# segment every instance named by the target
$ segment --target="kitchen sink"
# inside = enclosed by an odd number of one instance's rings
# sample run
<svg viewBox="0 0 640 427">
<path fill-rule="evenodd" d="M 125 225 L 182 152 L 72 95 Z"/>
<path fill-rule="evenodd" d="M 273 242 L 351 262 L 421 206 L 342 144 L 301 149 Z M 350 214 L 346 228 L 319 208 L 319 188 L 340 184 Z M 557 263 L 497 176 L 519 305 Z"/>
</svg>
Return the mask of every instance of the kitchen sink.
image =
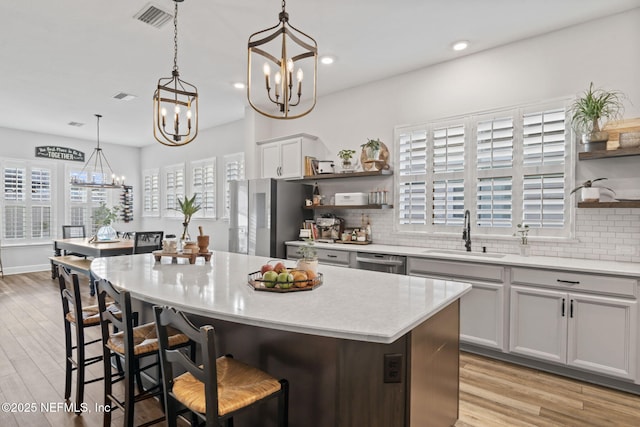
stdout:
<svg viewBox="0 0 640 427">
<path fill-rule="evenodd" d="M 506 254 L 493 253 L 473 252 L 469 252 L 458 250 L 449 250 L 432 249 L 422 252 L 424 253 L 437 255 L 438 254 L 443 254 L 463 256 L 479 257 L 496 258 L 502 258 L 506 256 Z"/>
</svg>

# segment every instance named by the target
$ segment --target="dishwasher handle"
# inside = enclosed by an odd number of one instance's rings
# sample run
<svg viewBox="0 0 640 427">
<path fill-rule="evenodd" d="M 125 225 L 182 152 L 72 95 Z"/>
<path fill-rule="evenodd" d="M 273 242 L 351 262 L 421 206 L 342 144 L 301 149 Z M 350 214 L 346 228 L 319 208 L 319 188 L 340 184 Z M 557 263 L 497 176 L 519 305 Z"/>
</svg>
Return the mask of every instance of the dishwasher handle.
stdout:
<svg viewBox="0 0 640 427">
<path fill-rule="evenodd" d="M 404 261 L 402 260 L 394 260 L 375 258 L 356 257 L 356 261 L 360 263 L 366 263 L 387 266 L 400 266 L 404 265 Z"/>
</svg>

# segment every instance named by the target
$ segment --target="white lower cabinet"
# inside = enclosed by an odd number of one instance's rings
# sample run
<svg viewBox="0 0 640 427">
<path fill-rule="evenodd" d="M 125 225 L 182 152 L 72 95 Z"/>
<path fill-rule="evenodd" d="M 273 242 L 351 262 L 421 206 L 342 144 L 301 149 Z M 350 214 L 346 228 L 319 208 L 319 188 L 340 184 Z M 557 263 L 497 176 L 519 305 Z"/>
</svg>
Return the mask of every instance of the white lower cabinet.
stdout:
<svg viewBox="0 0 640 427">
<path fill-rule="evenodd" d="M 509 350 L 513 353 L 549 361 L 625 379 L 635 379 L 636 373 L 637 302 L 634 300 L 568 292 L 524 286 L 511 286 L 510 325 L 510 341 Z"/>
</svg>

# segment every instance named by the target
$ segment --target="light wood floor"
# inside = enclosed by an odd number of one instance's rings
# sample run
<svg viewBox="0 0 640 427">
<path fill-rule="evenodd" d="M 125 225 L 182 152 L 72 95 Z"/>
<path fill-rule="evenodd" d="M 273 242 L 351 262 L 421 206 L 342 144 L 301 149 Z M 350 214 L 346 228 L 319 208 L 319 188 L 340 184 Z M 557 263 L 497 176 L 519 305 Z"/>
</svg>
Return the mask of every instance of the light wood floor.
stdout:
<svg viewBox="0 0 640 427">
<path fill-rule="evenodd" d="M 97 426 L 102 424 L 102 414 L 94 409 L 102 400 L 102 382 L 87 385 L 85 399 L 90 409 L 80 417 L 56 405 L 63 405 L 64 371 L 64 351 L 62 314 L 57 282 L 50 279 L 50 272 L 6 276 L 0 283 L 0 404 L 6 403 L 23 404 L 36 404 L 35 412 L 7 412 L 4 407 L 0 412 L 0 427 L 25 426 Z M 463 353 L 461 359 L 460 419 L 455 427 L 537 426 L 640 426 L 640 397 L 469 354 Z M 147 401 L 135 406 L 137 423 L 155 418 L 161 413 L 157 402 Z M 101 376 L 101 364 L 94 364 L 87 375 Z M 113 426 L 121 423 L 121 411 L 114 412 Z M 98 338 L 98 327 L 88 330 L 90 336 Z M 96 301 L 86 293 L 85 304 L 92 304 Z M 95 352 L 100 351 L 96 344 Z"/>
</svg>

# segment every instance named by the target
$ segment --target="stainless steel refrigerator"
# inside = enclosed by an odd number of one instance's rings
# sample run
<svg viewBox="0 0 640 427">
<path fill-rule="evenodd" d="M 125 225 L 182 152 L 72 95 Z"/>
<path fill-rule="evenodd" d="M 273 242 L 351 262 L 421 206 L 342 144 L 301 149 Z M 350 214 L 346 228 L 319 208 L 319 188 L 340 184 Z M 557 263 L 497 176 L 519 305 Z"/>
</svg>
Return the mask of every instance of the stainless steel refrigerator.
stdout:
<svg viewBox="0 0 640 427">
<path fill-rule="evenodd" d="M 305 219 L 312 219 L 312 211 L 304 211 L 305 199 L 312 198 L 312 186 L 303 183 L 271 179 L 255 179 L 257 180 L 234 181 L 230 182 L 230 212 L 229 251 L 267 257 L 286 258 L 284 241 L 298 240 L 299 231 Z"/>
</svg>

